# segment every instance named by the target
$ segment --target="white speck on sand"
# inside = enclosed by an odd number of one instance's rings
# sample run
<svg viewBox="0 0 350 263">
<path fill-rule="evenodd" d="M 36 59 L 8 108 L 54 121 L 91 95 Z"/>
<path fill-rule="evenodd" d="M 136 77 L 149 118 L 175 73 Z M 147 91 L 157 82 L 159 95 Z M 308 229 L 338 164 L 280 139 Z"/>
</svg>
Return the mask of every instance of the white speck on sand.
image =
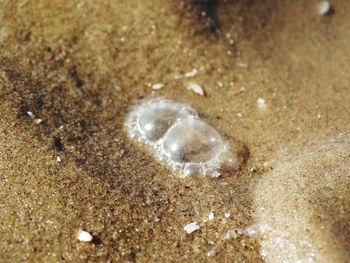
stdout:
<svg viewBox="0 0 350 263">
<path fill-rule="evenodd" d="M 157 84 L 153 84 L 152 87 L 153 90 L 158 90 L 164 87 L 165 86 L 161 83 L 155 83 Z"/>
<path fill-rule="evenodd" d="M 224 213 L 224 217 L 227 218 L 228 218 L 232 215 L 229 213 Z"/>
<path fill-rule="evenodd" d="M 190 234 L 196 231 L 200 228 L 197 222 L 193 222 L 189 224 L 187 224 L 184 228 L 184 230 L 188 233 L 186 234 Z"/>
<path fill-rule="evenodd" d="M 221 173 L 216 171 L 212 173 L 211 176 L 215 178 L 217 178 L 221 176 Z"/>
<path fill-rule="evenodd" d="M 251 172 L 256 172 L 257 170 L 255 166 L 252 167 L 248 170 Z"/>
<path fill-rule="evenodd" d="M 82 242 L 91 242 L 93 238 L 93 236 L 88 232 L 81 230 L 79 230 L 77 237 L 78 240 Z"/>
<path fill-rule="evenodd" d="M 122 90 L 121 87 L 122 86 L 116 85 L 115 84 L 114 89 L 118 92 L 120 92 Z"/>
<path fill-rule="evenodd" d="M 259 97 L 257 101 L 258 105 L 258 106 L 262 108 L 266 106 L 266 100 L 264 99 L 265 98 Z"/>
<path fill-rule="evenodd" d="M 240 236 L 245 234 L 245 231 L 242 229 L 233 229 L 235 230 L 231 230 L 225 233 L 223 239 L 235 239 L 239 237 Z"/>
<path fill-rule="evenodd" d="M 207 251 L 207 256 L 210 257 L 212 257 L 216 255 L 217 254 L 217 250 L 215 249 L 210 250 L 208 253 Z"/>
<path fill-rule="evenodd" d="M 208 216 L 208 219 L 209 221 L 214 220 L 215 216 L 213 212 L 210 212 Z"/>
<path fill-rule="evenodd" d="M 35 121 L 38 125 L 39 124 L 42 122 L 42 119 L 38 118 L 40 119 L 36 119 Z"/>
<path fill-rule="evenodd" d="M 269 225 L 265 224 L 257 224 L 259 225 L 254 225 L 247 228 L 245 231 L 246 234 L 251 237 L 256 237 L 256 236 L 265 234 L 269 231 L 271 231 L 271 229 Z"/>
<path fill-rule="evenodd" d="M 27 115 L 30 117 L 34 117 L 34 116 L 33 112 L 29 111 L 27 111 Z"/>
<path fill-rule="evenodd" d="M 244 63 L 236 63 L 237 66 L 241 68 L 248 68 L 248 64 Z"/>
<path fill-rule="evenodd" d="M 174 74 L 174 79 L 177 80 L 182 78 L 182 75 L 178 74 Z"/>
<path fill-rule="evenodd" d="M 318 14 L 323 16 L 324 15 L 325 15 L 330 11 L 331 7 L 330 2 L 327 0 L 321 0 L 318 4 Z"/>
<path fill-rule="evenodd" d="M 219 81 L 216 82 L 217 86 L 222 87 L 223 87 L 223 83 Z"/>
<path fill-rule="evenodd" d="M 57 162 L 61 162 L 62 161 L 59 155 L 58 157 L 57 155 L 56 160 Z"/>
<path fill-rule="evenodd" d="M 238 118 L 242 118 L 243 116 L 243 114 L 239 112 L 238 111 L 237 116 Z"/>
<path fill-rule="evenodd" d="M 185 73 L 185 77 L 195 77 L 193 76 L 197 75 L 198 72 L 197 69 L 193 68 L 190 72 Z"/>
<path fill-rule="evenodd" d="M 242 93 L 247 89 L 243 86 L 240 87 L 240 92 Z"/>
<path fill-rule="evenodd" d="M 192 82 L 188 82 L 186 86 L 187 89 L 190 90 L 191 90 L 197 94 L 202 95 L 200 96 L 204 96 L 204 91 L 202 87 L 196 83 Z"/>
</svg>

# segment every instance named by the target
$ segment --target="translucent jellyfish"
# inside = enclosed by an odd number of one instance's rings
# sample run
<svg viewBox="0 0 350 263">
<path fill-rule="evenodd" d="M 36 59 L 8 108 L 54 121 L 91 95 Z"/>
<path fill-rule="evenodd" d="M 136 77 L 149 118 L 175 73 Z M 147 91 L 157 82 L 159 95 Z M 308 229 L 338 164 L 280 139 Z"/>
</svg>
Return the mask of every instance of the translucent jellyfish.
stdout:
<svg viewBox="0 0 350 263">
<path fill-rule="evenodd" d="M 233 169 L 238 163 L 237 158 L 230 150 L 229 146 L 215 129 L 203 121 L 192 107 L 187 104 L 178 103 L 165 99 L 156 99 L 145 103 L 132 111 L 127 118 L 126 125 L 129 136 L 147 144 L 153 148 L 156 157 L 169 165 L 174 170 L 179 170 L 183 177 L 193 176 L 197 175 L 202 176 L 209 176 L 216 177 L 220 176 L 222 170 Z"/>
</svg>

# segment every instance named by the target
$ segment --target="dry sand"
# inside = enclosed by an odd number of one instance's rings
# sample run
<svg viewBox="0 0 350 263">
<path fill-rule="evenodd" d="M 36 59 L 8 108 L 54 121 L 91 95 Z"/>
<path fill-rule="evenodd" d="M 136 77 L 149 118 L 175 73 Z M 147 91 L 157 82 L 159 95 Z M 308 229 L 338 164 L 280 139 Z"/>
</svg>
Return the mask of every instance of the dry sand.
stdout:
<svg viewBox="0 0 350 263">
<path fill-rule="evenodd" d="M 298 154 L 307 140 L 317 141 L 321 138 L 335 138 L 339 133 L 350 134 L 350 81 L 348 64 L 350 60 L 350 1 L 333 0 L 331 15 L 319 16 L 317 8 L 318 1 L 267 0 L 263 1 L 118 1 L 96 0 L 86 1 L 0 0 L 0 257 L 3 262 L 111 261 L 116 262 L 257 262 L 262 261 L 260 253 L 261 238 L 240 235 L 236 238 L 223 239 L 226 232 L 248 227 L 260 220 L 256 210 L 256 196 L 263 191 L 258 185 L 276 169 L 283 177 L 289 164 L 300 163 L 304 168 L 294 173 L 292 168 L 287 178 L 299 182 L 298 176 L 319 171 L 321 175 L 328 172 L 315 164 L 303 163 Z M 142 99 L 160 96 L 189 103 L 231 143 L 241 142 L 241 157 L 247 161 L 239 170 L 224 174 L 221 178 L 184 180 L 154 159 L 151 153 L 128 139 L 124 129 L 124 120 L 128 111 Z M 327 199 L 323 194 L 312 196 L 315 212 L 322 216 L 330 209 L 335 216 L 340 205 L 349 205 L 349 188 L 338 188 L 336 183 Z M 343 235 L 324 235 L 325 240 L 333 240 L 338 245 L 349 241 L 348 231 Z M 76 235 L 81 228 L 94 236 L 92 243 L 79 242 Z M 182 228 L 195 220 L 201 224 L 200 230 L 188 235 Z M 199 84 L 204 90 L 205 97 L 185 88 L 188 81 Z M 330 226 L 334 220 L 325 216 L 311 224 L 315 230 L 319 224 Z M 329 151 L 334 157 L 326 158 L 328 167 L 337 167 L 338 151 Z M 291 145 L 296 146 L 287 159 L 277 153 Z M 348 244 L 329 252 L 348 256 Z M 307 155 L 308 160 L 318 160 L 317 146 Z M 282 183 L 275 188 L 276 195 L 282 195 L 287 186 Z M 348 170 L 349 162 L 344 161 L 345 169 L 335 169 L 339 177 Z M 193 77 L 183 77 L 194 68 L 199 72 Z M 344 223 L 335 228 L 336 234 L 349 226 Z M 215 216 L 214 220 L 203 223 L 212 210 Z M 151 88 L 157 82 L 165 85 L 157 91 Z M 265 106 L 258 106 L 258 98 L 265 99 Z M 314 188 L 312 177 L 308 177 L 308 187 Z M 347 198 L 335 205 L 339 195 Z M 338 222 L 349 222 L 347 212 L 344 218 Z M 231 213 L 230 218 L 224 218 L 224 213 Z M 201 13 L 206 11 L 210 18 Z"/>
</svg>

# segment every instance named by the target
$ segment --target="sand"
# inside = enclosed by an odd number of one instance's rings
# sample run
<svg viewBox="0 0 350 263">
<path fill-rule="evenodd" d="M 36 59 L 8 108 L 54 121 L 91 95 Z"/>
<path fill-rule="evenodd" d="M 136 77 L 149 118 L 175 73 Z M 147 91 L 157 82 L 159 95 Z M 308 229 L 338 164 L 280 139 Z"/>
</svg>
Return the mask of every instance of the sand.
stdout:
<svg viewBox="0 0 350 263">
<path fill-rule="evenodd" d="M 262 253 L 265 257 L 267 262 L 347 262 L 350 256 L 349 244 L 347 240 L 350 232 L 349 224 L 350 214 L 349 206 L 350 146 L 350 135 L 339 135 L 335 137 L 328 137 L 305 141 L 301 144 L 290 146 L 289 151 L 283 151 L 277 159 L 278 161 L 273 171 L 263 176 L 259 181 L 254 190 L 255 194 L 254 202 L 256 223 L 255 227 L 262 236 L 261 247 Z"/>
<path fill-rule="evenodd" d="M 329 151 L 325 171 L 318 165 L 301 161 L 298 150 L 308 153 L 308 141 L 317 142 L 350 133 L 350 81 L 348 70 L 350 55 L 350 4 L 346 1 L 332 0 L 332 13 L 324 16 L 318 15 L 318 1 L 275 0 L 271 1 L 90 1 L 0 0 L 0 194 L 0 255 L 3 262 L 60 262 L 109 262 L 262 262 L 261 250 L 262 238 L 241 234 L 226 240 L 224 235 L 229 231 L 246 229 L 264 218 L 257 210 L 259 192 L 265 193 L 259 183 L 279 174 L 297 183 L 301 174 L 327 173 L 328 167 L 337 167 L 339 160 L 338 151 Z M 200 178 L 184 180 L 156 160 L 150 151 L 129 139 L 124 128 L 125 115 L 142 100 L 160 96 L 191 104 L 205 121 L 211 124 L 231 143 L 241 145 L 240 157 L 244 160 L 239 170 L 226 173 L 219 179 Z M 337 216 L 338 207 L 349 205 L 348 189 L 334 185 L 328 199 L 322 194 L 312 196 L 316 215 L 325 215 L 328 209 Z M 339 261 L 348 259 L 348 244 L 338 245 L 326 255 L 341 255 Z M 321 240 L 342 244 L 349 240 L 348 231 L 343 235 L 323 235 Z M 330 226 L 334 220 L 325 216 L 310 223 L 315 230 L 322 225 Z M 76 236 L 81 229 L 93 235 L 93 242 L 80 242 Z M 345 181 L 350 162 L 342 161 L 342 168 L 334 170 Z M 203 87 L 204 96 L 187 89 L 188 81 Z M 201 228 L 190 234 L 185 233 L 184 226 L 197 221 Z M 307 182 L 308 194 L 319 187 L 310 176 Z M 275 185 L 276 195 L 283 196 L 289 185 Z M 307 156 L 307 160 L 317 160 L 318 150 L 314 147 Z M 286 174 L 285 168 L 297 163 L 304 167 Z M 349 227 L 342 223 L 335 229 L 337 233 Z M 211 211 L 215 214 L 214 220 L 206 222 Z M 194 76 L 184 77 L 195 68 L 197 72 Z M 157 83 L 164 85 L 159 89 L 151 89 Z M 282 152 L 290 149 L 287 159 Z M 338 202 L 340 194 L 346 199 Z"/>
</svg>

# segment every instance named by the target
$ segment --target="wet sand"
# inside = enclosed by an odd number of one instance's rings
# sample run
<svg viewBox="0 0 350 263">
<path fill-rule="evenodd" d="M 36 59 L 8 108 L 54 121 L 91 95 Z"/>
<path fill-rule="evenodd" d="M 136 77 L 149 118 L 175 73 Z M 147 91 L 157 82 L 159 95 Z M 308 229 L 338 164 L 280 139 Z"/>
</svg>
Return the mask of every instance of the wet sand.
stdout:
<svg viewBox="0 0 350 263">
<path fill-rule="evenodd" d="M 288 150 L 284 150 L 277 159 L 274 170 L 260 178 L 254 190 L 254 206 L 256 222 L 255 228 L 262 237 L 261 242 L 261 254 L 265 256 L 267 262 L 347 262 L 349 258 L 349 244 L 347 240 L 350 232 L 349 223 L 350 213 L 349 209 L 350 143 L 350 136 L 344 134 L 333 137 L 328 137 L 306 140 L 300 144 L 290 146 Z"/>
<path fill-rule="evenodd" d="M 321 17 L 317 12 L 317 1 L 222 1 L 217 3 L 176 1 L 62 1 L 0 1 L 0 200 L 0 256 L 6 262 L 110 261 L 115 262 L 257 262 L 261 261 L 261 238 L 240 235 L 236 238 L 224 239 L 226 232 L 255 225 L 260 217 L 256 215 L 256 199 L 259 183 L 298 156 L 298 151 L 308 152 L 306 141 L 316 141 L 320 138 L 334 138 L 340 134 L 350 134 L 350 80 L 348 69 L 350 58 L 350 4 L 345 1 L 333 0 L 333 14 Z M 240 157 L 245 160 L 238 171 L 223 174 L 219 179 L 202 178 L 185 180 L 154 159 L 151 152 L 127 138 L 124 126 L 125 117 L 132 107 L 143 100 L 160 96 L 188 103 L 198 110 L 200 117 L 212 125 L 232 144 L 241 144 Z M 334 187 L 328 199 L 321 195 L 312 195 L 317 216 L 328 210 L 337 211 L 339 205 L 349 205 L 349 199 L 336 202 L 338 195 L 349 197 L 348 189 Z M 306 163 L 303 172 L 288 173 L 288 179 L 299 182 L 298 176 L 323 170 L 318 166 Z M 80 228 L 94 235 L 93 243 L 78 242 L 76 235 Z M 188 81 L 199 84 L 205 92 L 204 97 L 185 88 Z M 200 230 L 188 235 L 182 228 L 195 220 L 201 224 Z M 327 158 L 327 167 L 337 167 L 338 151 L 328 151 L 335 158 Z M 329 235 L 337 245 L 347 238 Z M 275 185 L 277 194 L 283 196 L 284 185 Z M 290 148 L 289 159 L 281 156 L 280 152 Z M 312 148 L 310 160 L 317 159 L 318 151 Z M 165 85 L 159 91 L 151 88 L 157 82 Z M 194 68 L 199 72 L 193 77 L 184 77 Z M 214 212 L 215 219 L 204 223 L 210 212 Z M 344 168 L 336 170 L 341 174 L 348 170 L 348 161 Z M 348 225 L 340 224 L 336 231 L 346 230 Z M 266 106 L 258 106 L 259 97 L 266 101 Z M 321 224 L 333 221 L 325 216 Z M 312 179 L 306 187 L 314 187 Z M 205 10 L 210 18 L 202 15 Z M 224 213 L 231 213 L 226 219 Z"/>
</svg>

